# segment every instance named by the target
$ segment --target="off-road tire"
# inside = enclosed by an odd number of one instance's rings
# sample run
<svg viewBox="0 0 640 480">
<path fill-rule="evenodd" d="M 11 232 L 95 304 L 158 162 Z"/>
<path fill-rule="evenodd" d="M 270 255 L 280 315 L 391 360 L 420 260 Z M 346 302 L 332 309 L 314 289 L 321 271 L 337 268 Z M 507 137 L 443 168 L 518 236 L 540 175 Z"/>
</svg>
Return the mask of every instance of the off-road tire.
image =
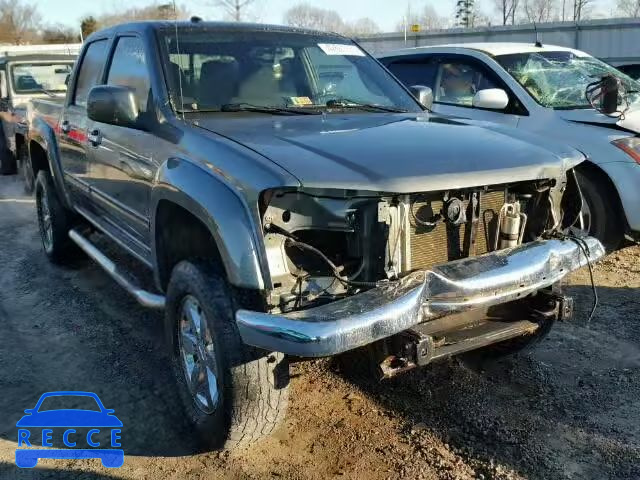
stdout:
<svg viewBox="0 0 640 480">
<path fill-rule="evenodd" d="M 32 165 L 27 146 L 22 144 L 18 150 L 18 162 L 20 171 L 24 181 L 24 187 L 25 193 L 30 195 L 34 192 L 35 186 L 35 178 Z"/>
<path fill-rule="evenodd" d="M 56 264 L 65 264 L 69 263 L 78 256 L 79 250 L 68 237 L 68 233 L 73 223 L 73 214 L 63 206 L 53 183 L 50 173 L 42 169 L 38 174 L 35 185 L 36 207 L 38 224 L 44 250 L 50 261 Z M 43 213 L 44 198 L 48 207 L 51 235 L 50 242 L 46 237 L 44 211 Z"/>
<path fill-rule="evenodd" d="M 239 307 L 252 308 L 248 301 L 233 291 L 217 268 L 204 261 L 194 262 L 182 261 L 173 269 L 168 288 L 166 300 L 165 321 L 166 338 L 169 346 L 172 366 L 177 384 L 178 392 L 184 406 L 187 419 L 197 434 L 200 446 L 204 449 L 230 449 L 249 445 L 270 434 L 284 421 L 288 399 L 289 371 L 288 360 L 281 353 L 270 353 L 249 347 L 243 343 L 235 322 L 235 312 Z M 217 408 L 211 413 L 203 412 L 192 395 L 186 382 L 178 339 L 183 301 L 188 296 L 195 298 L 203 311 L 209 331 L 212 337 L 219 377 L 217 381 L 218 397 Z"/>
<path fill-rule="evenodd" d="M 619 248 L 624 237 L 624 219 L 619 211 L 620 207 L 617 201 L 617 192 L 603 179 L 592 173 L 583 171 L 576 171 L 577 177 L 582 193 L 584 201 L 587 202 L 592 218 L 589 234 L 599 239 L 609 253 Z"/>
</svg>

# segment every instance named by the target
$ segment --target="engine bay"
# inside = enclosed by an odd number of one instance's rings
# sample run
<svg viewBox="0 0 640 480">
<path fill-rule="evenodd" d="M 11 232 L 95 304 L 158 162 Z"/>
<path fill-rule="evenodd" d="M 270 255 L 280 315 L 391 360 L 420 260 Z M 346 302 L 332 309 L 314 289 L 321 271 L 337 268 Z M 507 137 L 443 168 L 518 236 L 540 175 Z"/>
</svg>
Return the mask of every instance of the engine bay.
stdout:
<svg viewBox="0 0 640 480">
<path fill-rule="evenodd" d="M 435 192 L 371 195 L 342 192 L 268 191 L 263 194 L 261 208 L 264 240 L 273 287 L 267 297 L 270 311 L 284 313 L 307 308 L 336 300 L 401 278 L 409 273 L 465 258 L 514 247 L 552 235 L 575 224 L 581 207 L 581 196 L 573 171 L 560 179 L 549 179 Z"/>
</svg>

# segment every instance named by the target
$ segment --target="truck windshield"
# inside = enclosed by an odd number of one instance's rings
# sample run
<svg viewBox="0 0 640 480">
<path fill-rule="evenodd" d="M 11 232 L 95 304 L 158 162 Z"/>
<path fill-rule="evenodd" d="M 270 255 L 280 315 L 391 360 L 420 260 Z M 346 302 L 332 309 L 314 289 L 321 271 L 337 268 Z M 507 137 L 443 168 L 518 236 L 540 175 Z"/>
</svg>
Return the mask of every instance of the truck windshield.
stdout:
<svg viewBox="0 0 640 480">
<path fill-rule="evenodd" d="M 577 56 L 573 52 L 559 51 L 545 52 L 514 54 L 498 56 L 497 60 L 528 92 L 537 102 L 546 107 L 558 109 L 591 108 L 585 96 L 586 89 L 589 84 L 600 79 L 607 74 L 612 74 L 619 78 L 622 82 L 631 102 L 639 100 L 640 84 L 613 67 L 593 57 L 587 56 Z"/>
<path fill-rule="evenodd" d="M 36 93 L 40 93 L 44 91 L 56 93 L 59 92 L 67 92 L 66 80 L 72 71 L 73 63 L 18 63 L 11 66 L 11 74 L 14 91 L 19 94 Z"/>
<path fill-rule="evenodd" d="M 217 29 L 199 29 L 180 32 L 178 43 L 174 31 L 170 30 L 163 34 L 165 71 L 171 99 L 176 109 L 186 111 L 208 111 L 231 112 L 242 110 L 271 112 L 318 111 L 339 111 L 345 109 L 364 112 L 381 111 L 423 111 L 415 99 L 373 59 L 353 42 L 343 37 L 314 35 L 291 32 L 221 31 Z"/>
</svg>

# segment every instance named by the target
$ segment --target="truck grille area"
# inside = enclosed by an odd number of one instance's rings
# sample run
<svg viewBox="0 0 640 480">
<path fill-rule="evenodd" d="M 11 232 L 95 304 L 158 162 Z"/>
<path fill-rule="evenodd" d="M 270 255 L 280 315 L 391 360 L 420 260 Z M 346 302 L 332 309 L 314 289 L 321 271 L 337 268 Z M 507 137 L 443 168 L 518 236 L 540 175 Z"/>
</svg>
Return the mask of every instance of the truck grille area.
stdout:
<svg viewBox="0 0 640 480">
<path fill-rule="evenodd" d="M 479 211 L 475 239 L 472 239 L 470 195 L 466 195 L 462 200 L 467 214 L 466 223 L 457 226 L 440 221 L 434 226 L 424 225 L 438 216 L 442 212 L 444 205 L 442 194 L 420 194 L 412 195 L 410 199 L 409 229 L 409 241 L 411 269 L 427 269 L 436 265 L 468 256 L 484 254 L 493 249 L 493 241 L 495 237 L 499 212 L 505 201 L 505 193 L 503 189 L 479 193 Z"/>
</svg>

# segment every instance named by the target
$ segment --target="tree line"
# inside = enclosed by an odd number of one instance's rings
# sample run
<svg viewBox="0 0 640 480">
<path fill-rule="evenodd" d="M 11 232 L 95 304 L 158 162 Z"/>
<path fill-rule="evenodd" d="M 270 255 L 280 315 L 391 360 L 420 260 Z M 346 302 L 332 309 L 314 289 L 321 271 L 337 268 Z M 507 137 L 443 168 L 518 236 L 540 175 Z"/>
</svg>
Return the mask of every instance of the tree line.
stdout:
<svg viewBox="0 0 640 480">
<path fill-rule="evenodd" d="M 438 13 L 435 7 L 435 1 L 414 2 L 420 6 L 400 12 L 394 31 L 403 31 L 411 25 L 419 25 L 421 30 L 441 29 L 461 25 L 470 27 L 494 24 L 511 25 L 521 23 L 540 23 L 554 21 L 577 21 L 590 18 L 594 11 L 594 0 L 493 0 L 493 12 L 487 13 L 481 9 L 478 0 L 460 0 L 457 5 L 464 4 L 464 16 L 458 12 L 457 18 L 448 18 Z M 37 6 L 26 0 L 0 0 L 0 44 L 59 43 L 71 43 L 80 41 L 98 29 L 126 21 L 163 19 L 168 20 L 188 18 L 189 12 L 183 7 L 174 8 L 173 2 L 158 3 L 154 1 L 143 7 L 132 7 L 116 13 L 108 13 L 82 18 L 76 27 L 44 23 L 42 15 Z M 289 8 L 283 15 L 283 23 L 293 26 L 329 31 L 355 36 L 379 33 L 383 30 L 369 16 L 352 21 L 345 20 L 337 11 L 314 6 L 304 1 Z M 207 0 L 215 12 L 225 20 L 238 21 L 260 21 L 259 6 L 267 7 L 270 0 Z M 640 18 L 640 0 L 617 0 L 607 15 Z"/>
</svg>

